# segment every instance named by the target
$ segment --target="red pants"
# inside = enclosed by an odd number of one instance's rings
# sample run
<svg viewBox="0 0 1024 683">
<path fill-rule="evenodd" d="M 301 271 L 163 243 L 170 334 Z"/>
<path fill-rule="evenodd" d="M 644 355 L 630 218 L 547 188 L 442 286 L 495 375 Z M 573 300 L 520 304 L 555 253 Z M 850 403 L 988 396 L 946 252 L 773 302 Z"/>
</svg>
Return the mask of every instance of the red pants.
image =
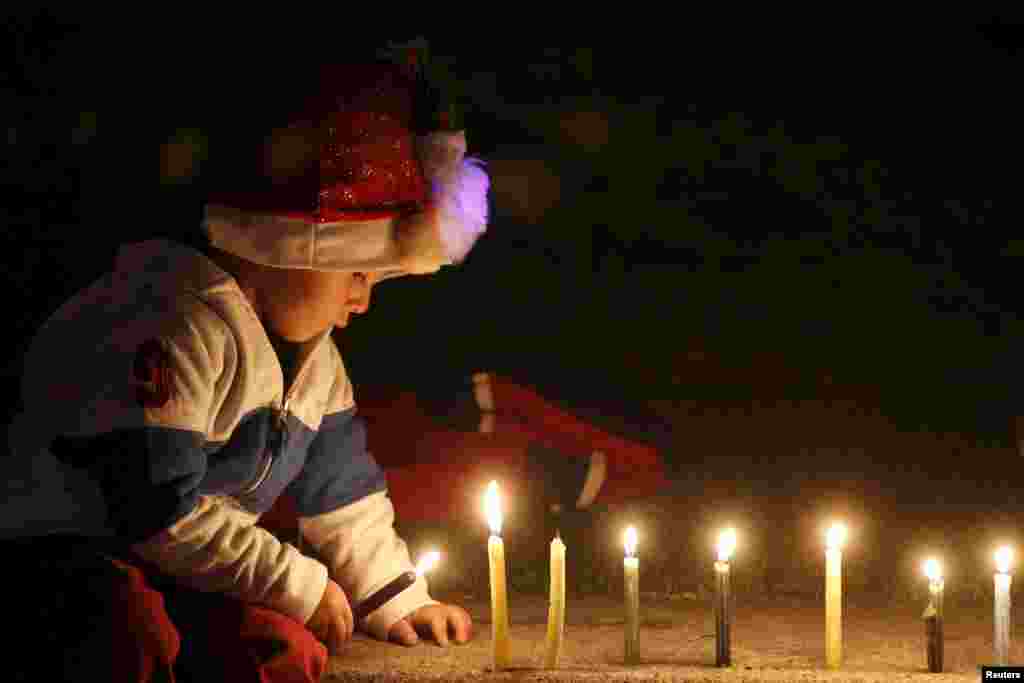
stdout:
<svg viewBox="0 0 1024 683">
<path fill-rule="evenodd" d="M 21 563 L 18 580 L 28 585 L 7 587 L 15 596 L 16 613 L 24 625 L 5 650 L 14 655 L 15 680 L 101 680 L 116 683 L 142 682 L 153 683 L 207 681 L 258 683 L 293 683 L 319 681 L 326 667 L 327 651 L 303 625 L 277 612 L 217 595 L 200 593 L 172 585 L 169 580 L 144 574 L 139 568 L 104 554 L 83 538 L 49 537 L 0 543 L 8 562 Z M 43 651 L 49 655 L 43 658 L 28 655 Z M 40 638 L 48 646 L 40 650 Z"/>
</svg>

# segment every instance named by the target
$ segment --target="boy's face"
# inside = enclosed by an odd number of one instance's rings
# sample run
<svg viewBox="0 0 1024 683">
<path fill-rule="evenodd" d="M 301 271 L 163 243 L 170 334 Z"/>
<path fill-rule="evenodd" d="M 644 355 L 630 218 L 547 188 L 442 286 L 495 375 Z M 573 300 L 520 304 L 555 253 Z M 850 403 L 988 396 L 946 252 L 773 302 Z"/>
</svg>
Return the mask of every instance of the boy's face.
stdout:
<svg viewBox="0 0 1024 683">
<path fill-rule="evenodd" d="M 257 296 L 261 299 L 259 308 L 266 323 L 281 337 L 292 342 L 304 342 L 333 327 L 346 327 L 350 314 L 367 312 L 369 306 L 371 290 L 379 277 L 374 273 L 314 271 L 293 269 L 275 269 L 266 279 Z"/>
</svg>

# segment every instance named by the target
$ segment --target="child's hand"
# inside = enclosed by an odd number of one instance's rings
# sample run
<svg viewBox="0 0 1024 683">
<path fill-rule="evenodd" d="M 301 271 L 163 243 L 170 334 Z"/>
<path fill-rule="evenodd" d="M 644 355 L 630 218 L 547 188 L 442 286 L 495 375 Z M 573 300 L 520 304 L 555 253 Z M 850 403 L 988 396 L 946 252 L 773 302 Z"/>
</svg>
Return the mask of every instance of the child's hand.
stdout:
<svg viewBox="0 0 1024 683">
<path fill-rule="evenodd" d="M 462 608 L 456 605 L 438 604 L 423 606 L 394 624 L 389 631 L 389 641 L 412 647 L 419 642 L 419 634 L 432 640 L 442 647 L 448 646 L 450 637 L 458 644 L 466 643 L 472 636 L 472 621 L 470 615 Z"/>
<path fill-rule="evenodd" d="M 323 596 L 316 610 L 305 626 L 326 646 L 331 654 L 337 654 L 345 642 L 352 637 L 354 618 L 347 598 L 338 584 L 329 579 Z"/>
</svg>

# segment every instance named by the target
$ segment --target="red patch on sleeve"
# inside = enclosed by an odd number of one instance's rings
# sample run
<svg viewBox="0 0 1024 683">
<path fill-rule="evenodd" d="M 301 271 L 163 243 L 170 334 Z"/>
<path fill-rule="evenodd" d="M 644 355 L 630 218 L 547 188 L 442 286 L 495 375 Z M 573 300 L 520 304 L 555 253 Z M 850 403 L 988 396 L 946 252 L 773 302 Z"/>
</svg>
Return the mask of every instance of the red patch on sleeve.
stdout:
<svg viewBox="0 0 1024 683">
<path fill-rule="evenodd" d="M 143 407 L 152 408 L 164 407 L 170 400 L 172 396 L 171 356 L 157 339 L 151 339 L 143 343 L 137 350 L 133 367 L 136 398 Z"/>
</svg>

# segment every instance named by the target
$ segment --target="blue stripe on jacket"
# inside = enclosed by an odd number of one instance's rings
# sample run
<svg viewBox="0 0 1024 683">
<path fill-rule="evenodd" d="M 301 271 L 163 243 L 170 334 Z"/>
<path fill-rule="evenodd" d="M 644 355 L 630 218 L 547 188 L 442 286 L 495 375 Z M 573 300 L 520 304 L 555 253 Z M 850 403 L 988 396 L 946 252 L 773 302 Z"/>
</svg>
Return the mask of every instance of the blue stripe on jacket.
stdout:
<svg viewBox="0 0 1024 683">
<path fill-rule="evenodd" d="M 145 540 L 179 521 L 195 508 L 201 495 L 225 495 L 235 497 L 242 508 L 257 515 L 267 511 L 286 486 L 304 517 L 328 512 L 386 488 L 385 474 L 366 450 L 365 426 L 352 409 L 325 416 L 319 431 L 313 432 L 294 416 L 289 416 L 285 440 L 275 444 L 271 436 L 277 430 L 270 409 L 259 409 L 245 418 L 236 428 L 228 442 L 220 443 L 205 442 L 201 433 L 166 427 L 125 429 L 87 437 L 59 437 L 50 445 L 55 457 L 70 465 L 84 468 L 99 485 L 105 498 L 108 526 L 121 538 L 132 543 Z M 257 481 L 264 470 L 267 475 L 260 486 L 246 495 L 244 489 Z M 267 459 L 273 456 L 270 467 L 267 471 Z"/>
<path fill-rule="evenodd" d="M 85 468 L 98 483 L 104 495 L 107 511 L 107 523 L 118 536 L 130 543 L 143 541 L 172 525 L 190 513 L 198 503 L 200 486 L 206 474 L 207 459 L 202 447 L 203 437 L 200 433 L 181 429 L 144 427 L 119 430 L 90 437 L 59 437 L 51 444 L 51 450 L 57 458 L 69 464 Z"/>
<path fill-rule="evenodd" d="M 294 499 L 300 516 L 313 516 L 322 514 L 352 503 L 370 494 L 386 490 L 386 480 L 383 470 L 366 450 L 366 431 L 362 418 L 356 416 L 356 408 L 326 415 L 310 447 L 306 463 L 301 473 L 289 485 L 287 491 Z"/>
</svg>

